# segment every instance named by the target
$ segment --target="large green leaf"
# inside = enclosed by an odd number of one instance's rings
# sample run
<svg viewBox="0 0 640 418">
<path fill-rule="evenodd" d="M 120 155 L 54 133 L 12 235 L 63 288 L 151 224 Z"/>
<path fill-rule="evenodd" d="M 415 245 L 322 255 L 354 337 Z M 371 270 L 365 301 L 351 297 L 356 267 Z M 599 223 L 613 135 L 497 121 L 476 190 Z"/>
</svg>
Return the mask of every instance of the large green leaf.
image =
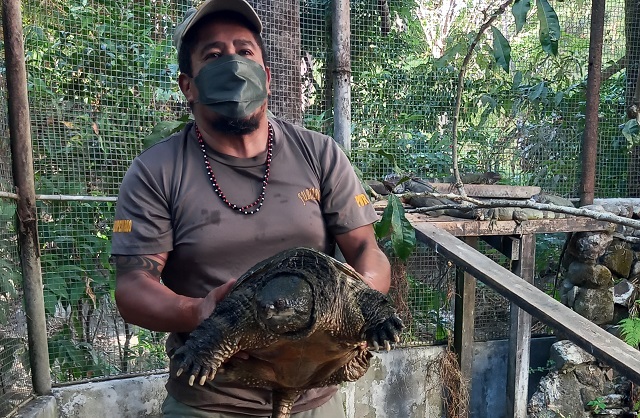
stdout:
<svg viewBox="0 0 640 418">
<path fill-rule="evenodd" d="M 416 245 L 415 233 L 414 229 L 410 223 L 406 218 L 404 213 L 404 209 L 400 200 L 397 196 L 390 194 L 388 200 L 388 205 L 384 212 L 390 207 L 390 217 L 391 231 L 390 229 L 392 247 L 395 254 L 402 259 L 407 259 L 412 252 Z"/>
<path fill-rule="evenodd" d="M 558 53 L 558 42 L 560 38 L 560 28 L 558 16 L 552 6 L 548 2 L 547 0 L 536 0 L 537 10 L 537 14 L 540 22 L 539 35 L 541 45 L 544 51 L 550 54 L 557 55 Z"/>
<path fill-rule="evenodd" d="M 623 136 L 627 139 L 629 146 L 633 146 L 635 144 L 640 144 L 640 126 L 636 119 L 630 119 L 624 124 L 622 128 L 622 132 Z"/>
<path fill-rule="evenodd" d="M 143 139 L 143 145 L 145 149 L 153 145 L 163 139 L 183 129 L 190 119 L 189 115 L 187 115 L 175 120 L 162 121 L 155 125 L 153 129 L 152 133 Z"/>
<path fill-rule="evenodd" d="M 527 15 L 531 7 L 530 0 L 516 0 L 512 7 L 512 13 L 515 19 L 516 27 L 516 33 L 518 33 L 523 27 L 526 22 Z"/>
<path fill-rule="evenodd" d="M 497 64 L 501 66 L 509 74 L 509 70 L 511 55 L 511 49 L 510 45 L 508 41 L 504 36 L 499 29 L 492 25 L 493 41 L 493 54 Z"/>
<path fill-rule="evenodd" d="M 397 196 L 392 194 L 388 196 L 387 204 L 380 221 L 374 225 L 377 239 L 381 239 L 390 236 L 393 251 L 395 255 L 402 259 L 406 259 L 412 252 L 416 245 L 415 233 L 412 226 L 405 216 L 404 209 L 400 200 Z"/>
</svg>

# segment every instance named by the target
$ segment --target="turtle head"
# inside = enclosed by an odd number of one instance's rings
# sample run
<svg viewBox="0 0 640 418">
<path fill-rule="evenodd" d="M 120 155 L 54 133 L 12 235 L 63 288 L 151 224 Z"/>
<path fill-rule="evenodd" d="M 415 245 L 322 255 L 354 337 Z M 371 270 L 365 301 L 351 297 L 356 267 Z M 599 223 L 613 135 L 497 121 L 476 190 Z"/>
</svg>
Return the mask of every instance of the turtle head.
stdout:
<svg viewBox="0 0 640 418">
<path fill-rule="evenodd" d="M 294 274 L 279 274 L 270 278 L 257 293 L 256 298 L 258 319 L 272 332 L 278 334 L 297 334 L 311 329 L 313 319 L 313 291 L 311 285 L 301 276 Z"/>
</svg>

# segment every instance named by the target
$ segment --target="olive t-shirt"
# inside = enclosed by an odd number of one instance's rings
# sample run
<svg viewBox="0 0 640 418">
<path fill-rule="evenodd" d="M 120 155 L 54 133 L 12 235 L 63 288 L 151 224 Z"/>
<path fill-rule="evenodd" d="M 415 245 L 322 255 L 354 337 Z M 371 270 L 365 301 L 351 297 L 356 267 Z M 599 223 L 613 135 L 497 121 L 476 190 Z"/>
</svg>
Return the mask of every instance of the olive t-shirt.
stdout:
<svg viewBox="0 0 640 418">
<path fill-rule="evenodd" d="M 183 130 L 147 149 L 133 161 L 122 182 L 117 204 L 112 243 L 112 255 L 138 255 L 170 252 L 162 276 L 163 283 L 178 294 L 194 297 L 204 297 L 211 290 L 233 278 L 237 278 L 255 264 L 283 250 L 298 246 L 309 247 L 332 254 L 334 250 L 334 236 L 374 222 L 377 216 L 365 194 L 346 156 L 332 138 L 276 119 L 270 119 L 274 132 L 274 148 L 264 203 L 259 212 L 249 215 L 234 212 L 214 192 L 192 122 Z M 270 391 L 251 388 L 241 388 L 217 379 L 202 386 L 187 386 L 187 376 L 175 377 L 175 365 L 171 364 L 167 389 L 170 395 L 183 403 L 210 410 L 264 416 L 270 413 Z M 253 158 L 237 158 L 218 153 L 206 146 L 206 152 L 219 186 L 229 202 L 241 206 L 250 204 L 260 195 L 267 151 Z M 337 389 L 333 387 L 308 390 L 300 397 L 294 407 L 294 412 L 315 408 L 329 399 Z M 187 335 L 172 333 L 166 342 L 169 355 L 184 342 Z"/>
</svg>

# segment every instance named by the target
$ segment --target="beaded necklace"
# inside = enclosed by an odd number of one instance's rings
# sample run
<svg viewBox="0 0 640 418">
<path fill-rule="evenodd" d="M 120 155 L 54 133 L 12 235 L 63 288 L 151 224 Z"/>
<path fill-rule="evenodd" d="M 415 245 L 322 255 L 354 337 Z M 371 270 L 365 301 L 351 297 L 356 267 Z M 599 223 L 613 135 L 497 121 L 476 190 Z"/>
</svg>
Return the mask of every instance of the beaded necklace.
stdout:
<svg viewBox="0 0 640 418">
<path fill-rule="evenodd" d="M 245 215 L 251 215 L 258 212 L 262 206 L 265 200 L 266 188 L 268 184 L 273 151 L 273 143 L 274 131 L 270 122 L 268 125 L 268 131 L 266 167 L 262 183 L 262 189 L 260 194 L 254 202 L 245 206 L 239 206 L 230 202 L 222 191 L 218 184 L 209 160 L 206 154 L 205 143 L 201 133 L 197 125 L 195 127 L 196 134 L 204 157 L 205 166 L 214 191 L 227 206 L 233 210 Z"/>
</svg>

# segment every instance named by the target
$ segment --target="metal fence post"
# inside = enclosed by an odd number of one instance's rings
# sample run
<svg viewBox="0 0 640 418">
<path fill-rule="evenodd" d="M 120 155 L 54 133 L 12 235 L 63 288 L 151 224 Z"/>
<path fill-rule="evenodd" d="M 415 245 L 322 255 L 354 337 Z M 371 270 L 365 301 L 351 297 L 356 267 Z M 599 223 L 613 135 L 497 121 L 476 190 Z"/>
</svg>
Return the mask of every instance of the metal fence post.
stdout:
<svg viewBox="0 0 640 418">
<path fill-rule="evenodd" d="M 335 65 L 334 76 L 334 139 L 347 151 L 351 151 L 351 61 L 350 57 L 351 51 L 351 45 L 350 38 L 351 34 L 350 25 L 350 4 L 349 0 L 334 0 L 333 27 L 332 31 L 333 53 Z"/>
<path fill-rule="evenodd" d="M 51 393 L 51 386 L 43 290 L 38 239 L 35 191 L 32 149 L 30 128 L 31 124 L 27 91 L 27 79 L 22 25 L 21 4 L 20 0 L 3 0 L 3 22 L 8 100 L 8 111 L 14 183 L 18 197 L 17 208 L 17 226 L 23 281 L 25 306 L 27 321 L 29 352 L 33 389 L 37 395 Z"/>
</svg>

